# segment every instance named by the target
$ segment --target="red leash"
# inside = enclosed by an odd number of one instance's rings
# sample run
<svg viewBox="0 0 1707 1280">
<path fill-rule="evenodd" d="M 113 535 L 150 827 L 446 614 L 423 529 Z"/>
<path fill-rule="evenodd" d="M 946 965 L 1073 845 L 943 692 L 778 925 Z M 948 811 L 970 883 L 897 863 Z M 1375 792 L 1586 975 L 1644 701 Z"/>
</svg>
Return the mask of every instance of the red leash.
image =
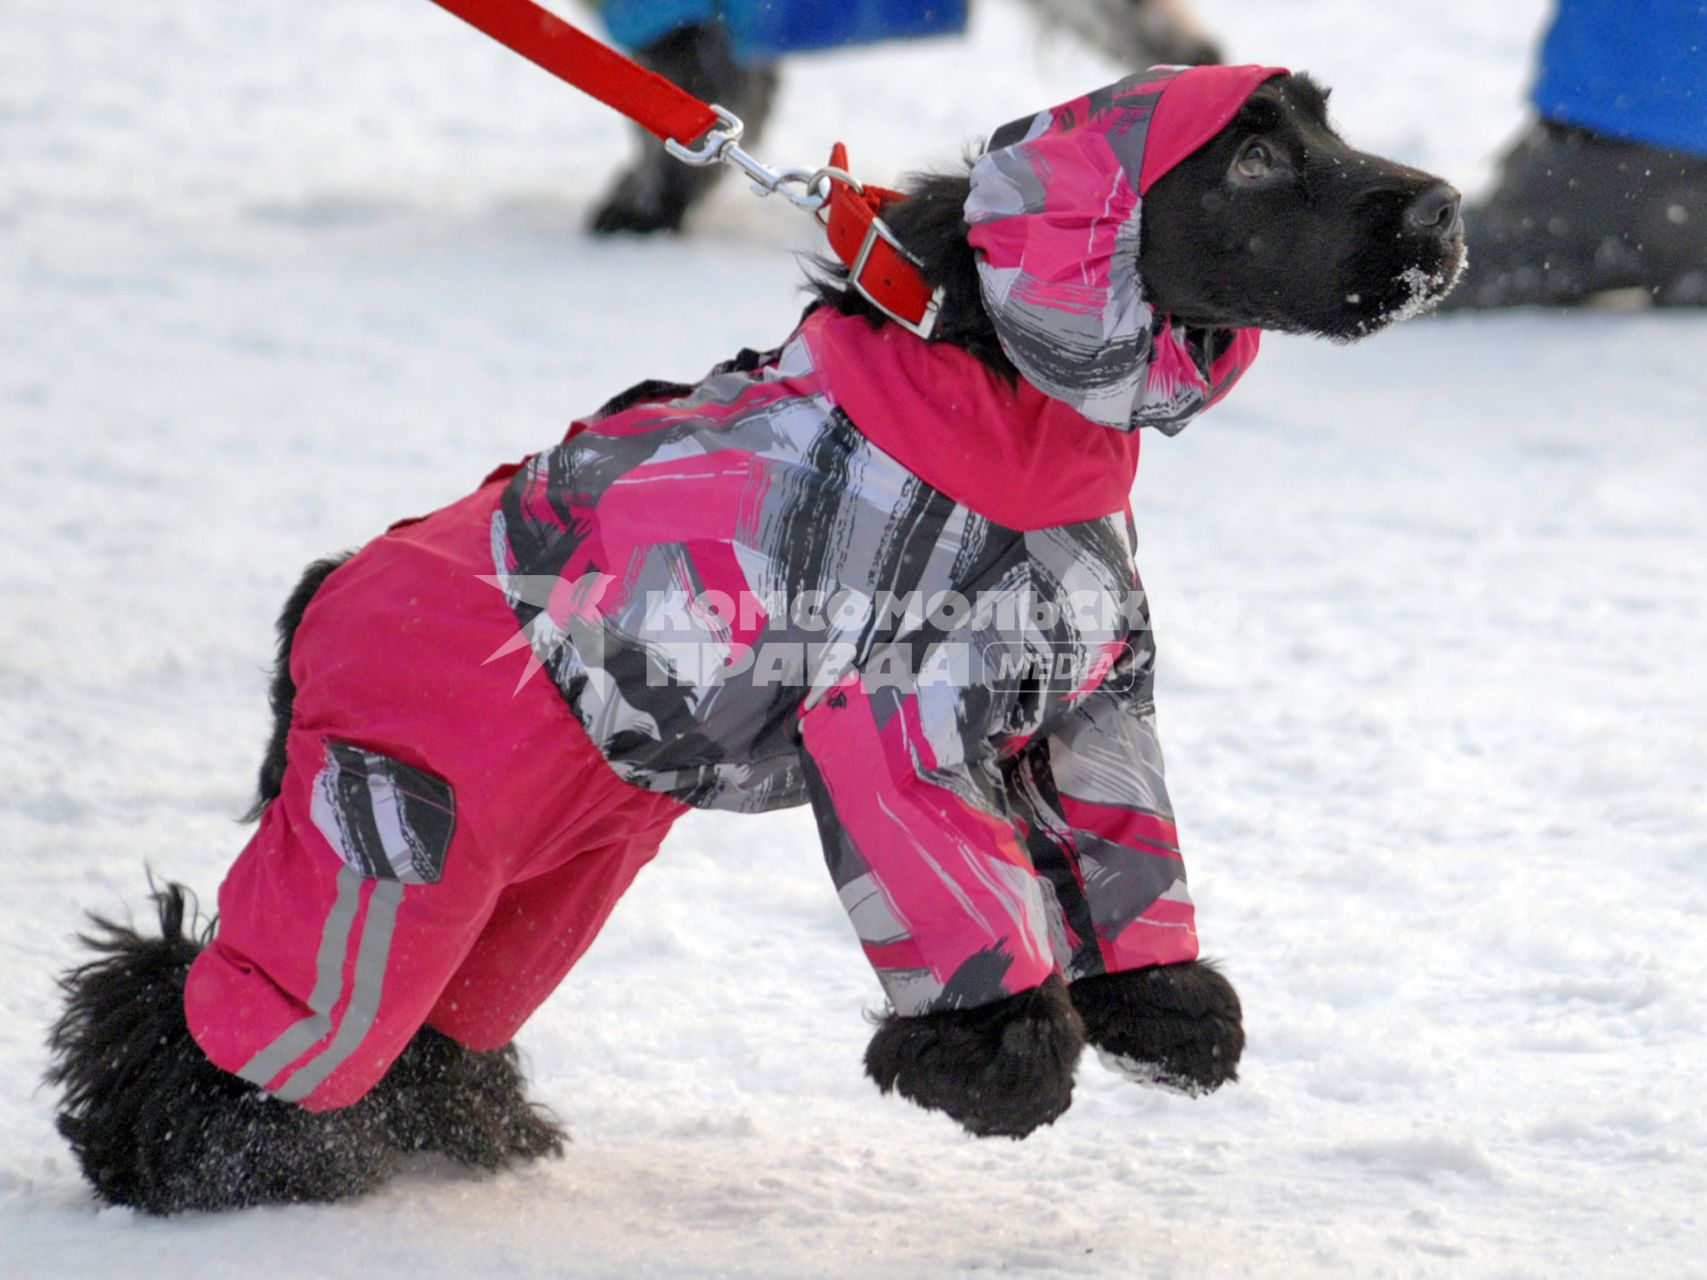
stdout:
<svg viewBox="0 0 1707 1280">
<path fill-rule="evenodd" d="M 529 0 L 435 0 L 440 6 L 541 67 L 625 115 L 660 138 L 687 144 L 705 133 L 719 122 L 713 109 L 666 80 L 593 39 Z"/>
<path fill-rule="evenodd" d="M 884 205 L 905 198 L 900 192 L 858 184 L 846 171 L 846 148 L 836 143 L 828 165 L 815 170 L 800 166 L 770 170 L 738 147 L 743 123 L 726 109 L 700 101 L 674 84 L 594 40 L 530 0 L 434 0 L 438 5 L 561 79 L 625 115 L 661 139 L 674 157 L 695 167 L 724 162 L 748 175 L 760 196 L 782 191 L 792 203 L 818 214 L 825 223 L 831 248 L 849 269 L 849 283 L 879 310 L 921 337 L 929 337 L 940 298 L 922 279 L 919 263 L 904 251 L 879 214 Z"/>
</svg>

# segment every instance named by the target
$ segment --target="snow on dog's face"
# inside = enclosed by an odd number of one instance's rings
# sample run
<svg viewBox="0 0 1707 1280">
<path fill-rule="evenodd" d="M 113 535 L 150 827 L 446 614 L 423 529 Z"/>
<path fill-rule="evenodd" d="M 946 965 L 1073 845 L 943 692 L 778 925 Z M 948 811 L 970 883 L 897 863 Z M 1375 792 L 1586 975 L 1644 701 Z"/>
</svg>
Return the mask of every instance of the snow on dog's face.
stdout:
<svg viewBox="0 0 1707 1280">
<path fill-rule="evenodd" d="M 1003 351 L 1029 382 L 1095 421 L 1122 428 L 1151 425 L 1174 431 L 1219 394 L 1255 352 L 1255 328 L 1305 332 L 1350 341 L 1433 304 L 1450 288 L 1464 260 L 1457 191 L 1429 175 L 1350 149 L 1325 122 L 1325 93 L 1310 80 L 1275 67 L 1157 68 L 999 129 L 974 167 L 965 212 L 983 302 Z"/>
</svg>

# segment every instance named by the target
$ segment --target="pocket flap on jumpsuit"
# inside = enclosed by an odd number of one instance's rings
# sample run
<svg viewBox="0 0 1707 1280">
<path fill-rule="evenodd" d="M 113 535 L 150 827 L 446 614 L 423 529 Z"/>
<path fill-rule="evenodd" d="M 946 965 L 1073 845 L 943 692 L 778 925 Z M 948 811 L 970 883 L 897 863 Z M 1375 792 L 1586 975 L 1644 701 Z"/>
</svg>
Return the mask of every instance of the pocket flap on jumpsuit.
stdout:
<svg viewBox="0 0 1707 1280">
<path fill-rule="evenodd" d="M 312 785 L 311 816 L 315 826 L 351 868 L 367 878 L 396 880 L 406 884 L 432 884 L 440 880 L 455 825 L 454 793 L 448 782 L 376 751 L 329 739 L 325 743 L 325 760 Z"/>
</svg>

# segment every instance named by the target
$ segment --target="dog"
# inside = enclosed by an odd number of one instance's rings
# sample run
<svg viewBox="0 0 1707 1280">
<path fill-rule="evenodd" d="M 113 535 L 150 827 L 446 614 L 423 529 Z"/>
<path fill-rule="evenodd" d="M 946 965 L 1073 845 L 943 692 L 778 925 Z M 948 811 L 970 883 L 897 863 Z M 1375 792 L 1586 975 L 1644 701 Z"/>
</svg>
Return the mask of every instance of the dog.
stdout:
<svg viewBox="0 0 1707 1280">
<path fill-rule="evenodd" d="M 1456 190 L 1431 175 L 1351 149 L 1331 128 L 1317 82 L 1273 67 L 1159 68 L 998 129 L 965 172 L 916 178 L 883 215 L 940 300 L 929 339 L 910 331 L 823 263 L 804 320 L 781 349 L 743 353 L 694 386 L 643 383 L 577 424 L 562 444 L 494 473 L 469 497 L 309 570 L 283 610 L 255 834 L 221 886 L 217 929 L 192 925 L 181 886 L 157 890 L 158 937 L 97 918 L 91 959 L 62 978 L 67 1004 L 49 1039 L 59 1125 L 100 1199 L 153 1213 L 346 1198 L 378 1185 L 409 1151 L 488 1169 L 561 1151 L 563 1127 L 529 1098 L 511 1037 L 572 966 L 673 822 L 694 806 L 754 811 L 811 803 L 834 884 L 889 1000 L 864 1059 L 872 1081 L 982 1137 L 1022 1138 L 1066 1112 L 1084 1047 L 1134 1079 L 1197 1095 L 1234 1081 L 1244 1044 L 1239 999 L 1224 973 L 1201 959 L 1154 731 L 1148 609 L 1134 568 L 1130 494 L 1140 427 L 1171 435 L 1227 392 L 1256 355 L 1258 328 L 1354 341 L 1435 303 L 1451 288 L 1465 258 Z"/>
</svg>

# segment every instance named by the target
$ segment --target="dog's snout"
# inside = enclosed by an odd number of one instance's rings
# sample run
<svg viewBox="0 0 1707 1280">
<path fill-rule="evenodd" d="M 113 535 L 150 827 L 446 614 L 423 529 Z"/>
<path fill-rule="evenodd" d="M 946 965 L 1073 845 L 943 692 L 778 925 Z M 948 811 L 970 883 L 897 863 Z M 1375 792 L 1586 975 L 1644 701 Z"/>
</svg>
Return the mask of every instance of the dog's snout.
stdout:
<svg viewBox="0 0 1707 1280">
<path fill-rule="evenodd" d="M 1460 225 L 1461 194 L 1446 182 L 1437 182 L 1426 189 L 1407 206 L 1404 216 L 1406 228 L 1415 234 L 1445 240 L 1457 231 Z"/>
</svg>

